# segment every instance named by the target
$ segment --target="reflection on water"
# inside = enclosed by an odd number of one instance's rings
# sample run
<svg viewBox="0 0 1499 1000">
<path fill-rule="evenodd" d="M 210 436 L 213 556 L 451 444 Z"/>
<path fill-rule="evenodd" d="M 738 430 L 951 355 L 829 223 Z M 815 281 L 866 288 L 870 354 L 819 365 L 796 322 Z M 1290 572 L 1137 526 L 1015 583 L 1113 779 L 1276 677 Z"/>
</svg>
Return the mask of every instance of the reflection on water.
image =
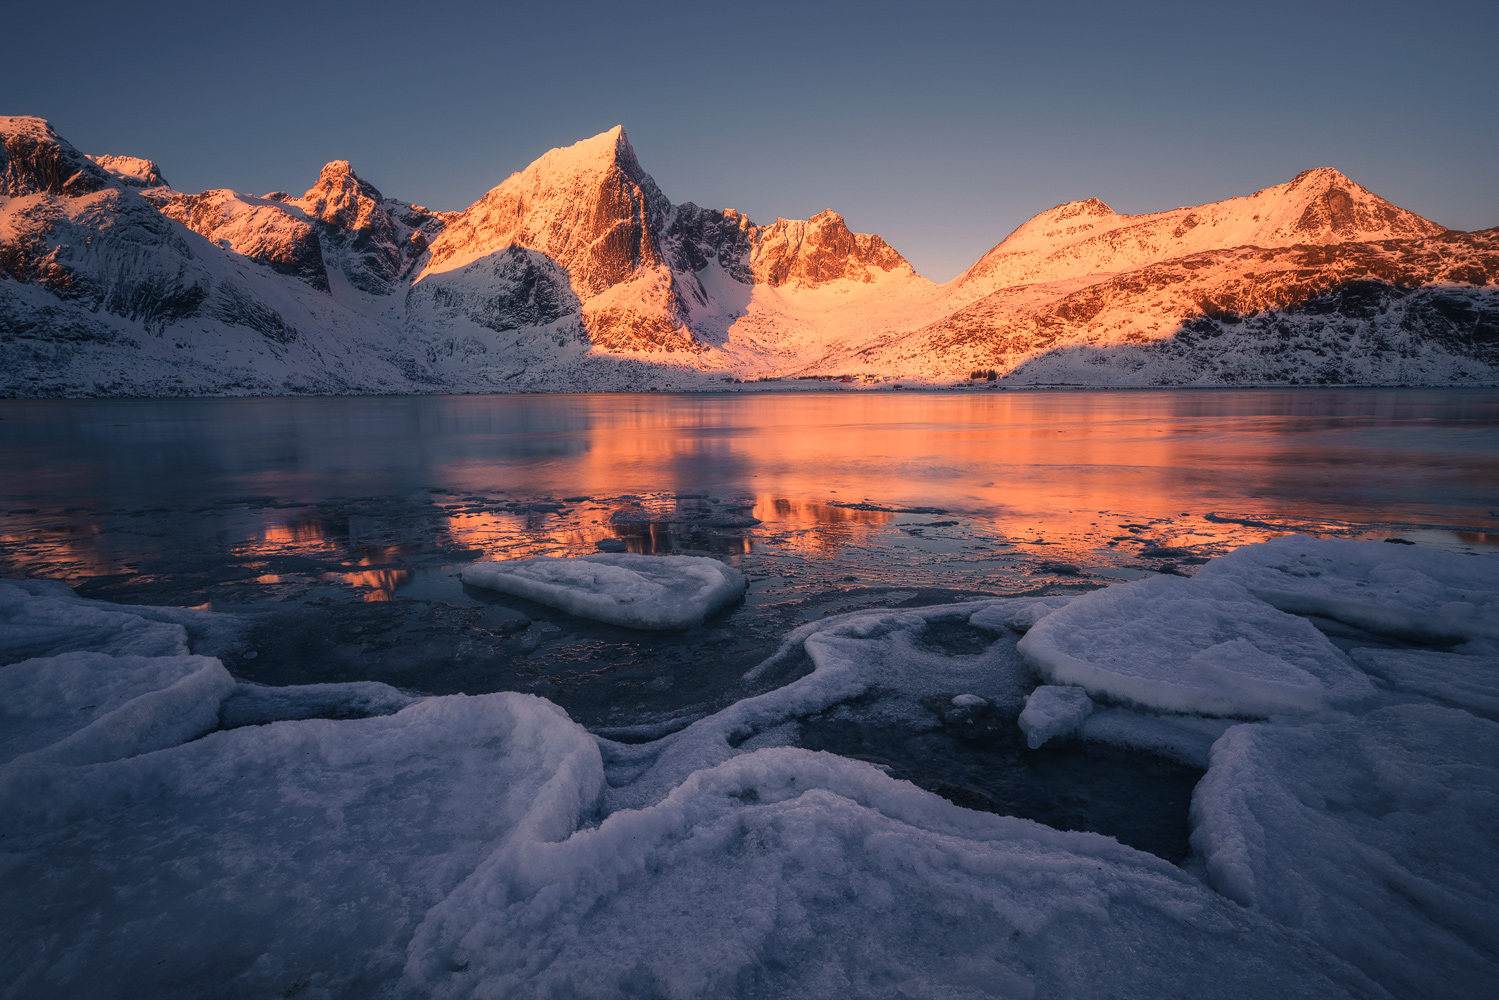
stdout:
<svg viewBox="0 0 1499 1000">
<path fill-rule="evenodd" d="M 588 552 L 610 537 L 636 552 L 702 550 L 739 561 L 775 580 L 768 591 L 810 571 L 820 585 L 841 580 L 1013 590 L 1022 577 L 1159 569 L 1163 561 L 1186 567 L 1224 546 L 1292 529 L 1356 534 L 1420 531 L 1424 540 L 1459 546 L 1490 546 L 1499 487 L 1499 393 L 1471 390 L 1276 390 L 712 396 L 623 395 L 120 401 L 5 401 L 0 407 L 0 508 L 0 560 L 4 570 L 120 589 L 198 566 L 197 598 L 215 587 L 340 584 L 371 600 L 390 600 L 425 562 Z"/>
</svg>

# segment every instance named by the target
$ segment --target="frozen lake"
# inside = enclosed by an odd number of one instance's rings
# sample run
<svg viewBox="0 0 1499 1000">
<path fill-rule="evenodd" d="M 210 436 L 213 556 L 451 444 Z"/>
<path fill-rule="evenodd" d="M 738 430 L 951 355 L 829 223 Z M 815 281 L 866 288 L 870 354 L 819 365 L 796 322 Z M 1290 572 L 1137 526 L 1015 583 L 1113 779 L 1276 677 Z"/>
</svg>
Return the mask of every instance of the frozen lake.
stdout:
<svg viewBox="0 0 1499 1000">
<path fill-rule="evenodd" d="M 796 675 L 740 679 L 798 625 L 857 608 L 914 607 L 988 595 L 1069 594 L 1161 572 L 1184 573 L 1234 546 L 1294 531 L 1349 538 L 1401 537 L 1459 550 L 1492 550 L 1499 538 L 1499 394 L 1491 390 L 1304 390 L 854 393 L 25 401 L 0 401 L 0 576 L 61 579 L 85 596 L 126 603 L 197 607 L 252 616 L 251 640 L 222 657 L 236 677 L 275 685 L 370 679 L 431 695 L 515 690 L 545 695 L 593 731 L 628 741 L 679 726 Z M 1174 860 L 1186 853 L 1186 801 L 1200 772 L 1145 755 L 1076 747 L 1028 754 L 1011 723 L 982 740 L 820 719 L 806 724 L 801 744 L 873 761 L 963 804 L 1106 833 Z M 746 598 L 686 633 L 637 633 L 461 584 L 457 572 L 478 559 L 593 553 L 603 544 L 636 553 L 715 554 L 751 577 Z M 956 653 L 986 640 L 958 629 L 934 639 Z"/>
</svg>

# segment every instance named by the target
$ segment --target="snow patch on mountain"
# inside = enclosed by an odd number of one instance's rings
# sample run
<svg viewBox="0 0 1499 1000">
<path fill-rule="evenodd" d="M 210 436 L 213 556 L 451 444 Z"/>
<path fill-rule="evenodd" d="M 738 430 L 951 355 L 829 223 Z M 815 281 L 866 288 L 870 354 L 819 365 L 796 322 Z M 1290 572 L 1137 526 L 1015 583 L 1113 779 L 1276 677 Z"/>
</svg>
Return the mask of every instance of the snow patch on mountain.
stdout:
<svg viewBox="0 0 1499 1000">
<path fill-rule="evenodd" d="M 1240 199 L 1140 216 L 1121 216 L 1096 199 L 1058 206 L 1025 223 L 963 275 L 941 287 L 922 277 L 879 236 L 854 232 L 836 211 L 759 226 L 735 210 L 672 204 L 641 166 L 621 126 L 545 155 L 461 212 L 438 212 L 386 197 L 344 161 L 331 161 L 306 193 L 176 192 L 149 159 L 82 155 L 39 118 L 0 118 L 0 394 L 23 395 L 284 393 L 704 388 L 728 381 L 861 372 L 932 384 L 994 368 L 1009 383 L 1100 385 L 1495 382 L 1499 373 L 1499 231 L 1453 233 L 1377 197 L 1334 170 L 1321 168 Z"/>
</svg>

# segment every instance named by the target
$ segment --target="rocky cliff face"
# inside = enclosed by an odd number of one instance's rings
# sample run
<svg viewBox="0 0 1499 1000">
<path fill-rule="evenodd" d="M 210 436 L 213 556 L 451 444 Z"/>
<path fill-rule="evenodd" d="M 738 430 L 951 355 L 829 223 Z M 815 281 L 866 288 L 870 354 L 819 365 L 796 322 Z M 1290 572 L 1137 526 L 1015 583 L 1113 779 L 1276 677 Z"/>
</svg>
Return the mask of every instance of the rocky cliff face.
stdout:
<svg viewBox="0 0 1499 1000">
<path fill-rule="evenodd" d="M 841 216 L 829 209 L 805 221 L 778 219 L 772 225 L 753 228 L 750 267 L 755 280 L 774 286 L 793 284 L 816 286 L 843 279 L 868 283 L 891 273 L 913 277 L 915 273 L 906 260 L 878 236 L 851 233 Z"/>
<path fill-rule="evenodd" d="M 672 206 L 640 164 L 622 127 L 548 154 L 494 188 L 470 208 L 452 218 L 436 242 L 416 285 L 450 282 L 449 275 L 461 271 L 464 288 L 443 296 L 451 302 L 473 294 L 474 263 L 517 246 L 545 255 L 567 273 L 590 344 L 611 353 L 703 354 L 723 341 L 723 328 L 733 322 L 740 296 L 732 292 L 719 299 L 703 283 L 699 274 L 713 263 L 735 284 L 815 287 L 843 279 L 867 283 L 889 272 L 915 278 L 908 263 L 876 236 L 851 233 L 837 213 L 826 212 L 807 222 L 780 220 L 769 226 L 756 226 L 734 210 L 710 211 L 694 205 Z M 474 320 L 482 324 L 496 297 L 485 294 Z"/>
<path fill-rule="evenodd" d="M 347 161 L 333 161 L 323 168 L 316 184 L 299 199 L 280 191 L 257 197 L 225 189 L 193 194 L 143 192 L 167 214 L 215 243 L 284 274 L 292 275 L 325 292 L 330 290 L 328 267 L 355 289 L 374 295 L 390 294 L 426 252 L 429 239 L 442 231 L 443 219 L 423 208 L 384 198 L 379 191 L 356 175 Z"/>
<path fill-rule="evenodd" d="M 87 157 L 100 166 L 115 180 L 123 186 L 143 191 L 171 188 L 157 165 L 151 160 L 128 156 L 106 155 L 91 156 Z"/>
<path fill-rule="evenodd" d="M 735 210 L 672 204 L 642 167 L 620 127 L 542 157 L 461 212 L 440 213 L 386 197 L 343 161 L 329 163 L 305 195 L 175 192 L 154 162 L 126 156 L 84 157 L 39 118 L 0 118 L 0 394 L 471 391 L 709 385 L 727 378 L 862 370 L 934 382 L 993 367 L 1015 382 L 1082 384 L 1432 383 L 1499 380 L 1499 234 L 1453 233 L 1379 198 L 1334 170 L 1321 168 L 1241 198 L 1140 216 L 1121 216 L 1095 198 L 1037 214 L 946 287 L 932 285 L 878 236 L 855 233 L 836 212 L 759 226 Z"/>
<path fill-rule="evenodd" d="M 213 190 L 194 195 L 175 195 L 160 205 L 164 214 L 219 245 L 249 259 L 263 264 L 280 273 L 294 276 L 325 292 L 329 289 L 319 230 L 305 214 L 274 197 L 257 198 L 228 190 Z"/>
<path fill-rule="evenodd" d="M 430 240 L 443 231 L 443 220 L 419 206 L 388 200 L 371 185 L 357 177 L 347 161 L 334 161 L 323 167 L 317 183 L 298 200 L 286 202 L 322 224 L 320 231 L 328 248 L 328 257 L 338 261 L 344 275 L 353 286 L 371 294 L 388 294 L 426 253 Z"/>
</svg>

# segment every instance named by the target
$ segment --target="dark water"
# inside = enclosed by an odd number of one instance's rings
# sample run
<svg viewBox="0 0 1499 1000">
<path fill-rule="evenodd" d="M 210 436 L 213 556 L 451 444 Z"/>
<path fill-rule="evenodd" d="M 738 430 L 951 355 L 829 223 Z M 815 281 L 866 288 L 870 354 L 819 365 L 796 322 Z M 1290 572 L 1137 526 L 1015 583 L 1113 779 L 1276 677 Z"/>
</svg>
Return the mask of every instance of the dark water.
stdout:
<svg viewBox="0 0 1499 1000">
<path fill-rule="evenodd" d="M 1353 537 L 1400 537 L 1459 549 L 1499 545 L 1499 392 L 1478 390 L 1297 390 L 855 394 L 502 396 L 184 400 L 0 401 L 0 575 L 62 579 L 86 596 L 123 602 L 205 607 L 249 616 L 248 639 L 224 659 L 239 677 L 274 684 L 370 679 L 429 693 L 523 690 L 547 695 L 592 729 L 619 734 L 645 723 L 695 718 L 748 693 L 738 679 L 797 624 L 843 610 L 927 604 L 986 594 L 1074 592 L 1159 571 L 1184 573 L 1227 548 L 1294 530 Z M 586 554 L 610 538 L 635 551 L 716 554 L 754 580 L 746 600 L 689 633 L 638 634 L 460 585 L 455 573 L 473 559 Z M 999 765 L 933 730 L 869 744 L 869 734 L 807 732 L 805 741 L 876 759 L 956 800 L 993 797 L 974 776 Z M 1065 755 L 1005 766 L 1065 804 L 1076 816 L 1066 824 L 1126 835 L 1104 788 L 1067 792 Z M 1162 802 L 1196 778 L 1172 773 Z"/>
</svg>

